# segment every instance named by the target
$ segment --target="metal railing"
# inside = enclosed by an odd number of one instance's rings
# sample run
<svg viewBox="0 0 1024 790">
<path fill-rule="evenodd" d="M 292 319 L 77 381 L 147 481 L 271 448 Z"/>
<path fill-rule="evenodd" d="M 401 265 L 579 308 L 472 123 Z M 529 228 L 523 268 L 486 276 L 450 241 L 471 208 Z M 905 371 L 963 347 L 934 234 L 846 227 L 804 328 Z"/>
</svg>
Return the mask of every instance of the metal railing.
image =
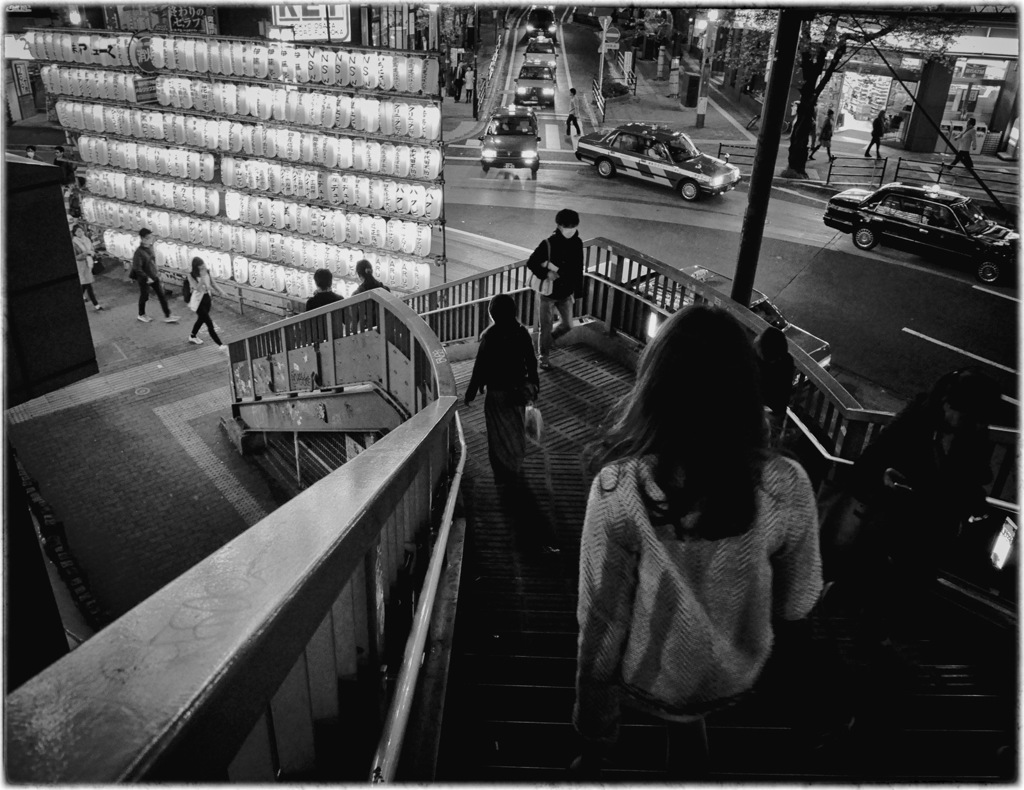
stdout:
<svg viewBox="0 0 1024 790">
<path fill-rule="evenodd" d="M 383 665 L 394 641 L 404 645 L 411 626 L 399 605 L 419 591 L 400 588 L 407 567 L 423 565 L 433 546 L 427 594 L 434 580 L 450 521 L 465 446 L 456 416 L 456 387 L 444 350 L 418 317 L 391 295 L 376 291 L 357 298 L 364 308 L 373 303 L 383 331 L 377 336 L 362 330 L 368 346 L 384 347 L 389 363 L 401 363 L 401 329 L 429 369 L 405 368 L 418 383 L 411 388 L 397 375 L 383 378 L 396 386 L 394 400 L 411 397 L 417 412 L 390 433 L 209 556 L 75 650 L 6 697 L 6 768 L 9 781 L 28 783 L 106 783 L 126 781 L 221 781 L 268 782 L 314 776 L 323 762 L 335 762 L 345 745 L 329 739 L 328 754 L 317 753 L 325 732 L 336 732 L 341 721 L 357 721 L 363 730 L 380 728 L 388 695 Z M 253 364 L 249 351 L 254 341 L 291 343 L 304 317 L 255 332 L 235 343 L 234 364 Z M 419 616 L 405 663 L 419 664 L 423 616 Z M 333 309 L 351 318 L 354 299 Z M 371 746 L 356 762 L 369 766 Z M 315 319 L 331 311 L 330 306 L 307 316 Z"/>
<path fill-rule="evenodd" d="M 584 296 L 573 306 L 576 317 L 587 316 L 603 323 L 607 333 L 627 337 L 638 346 L 646 344 L 652 326 L 680 306 L 697 302 L 717 304 L 728 310 L 754 334 L 759 334 L 769 325 L 757 315 L 733 302 L 728 296 L 651 257 L 600 236 L 584 242 L 585 263 Z M 865 408 L 799 347 L 789 347 L 798 371 L 790 407 L 829 455 L 854 461 L 894 415 Z M 474 341 L 488 324 L 487 305 L 491 296 L 503 292 L 512 294 L 516 301 L 519 319 L 528 326 L 534 323 L 535 295 L 527 285 L 529 272 L 523 261 L 403 297 L 422 317 L 443 342 Z M 996 427 L 989 432 L 994 444 L 992 465 L 996 475 L 988 490 L 993 498 L 1016 501 L 1018 431 Z"/>
<path fill-rule="evenodd" d="M 605 124 L 605 113 L 606 101 L 597 79 L 592 80 L 592 93 L 594 97 L 594 102 L 597 110 L 600 116 L 600 124 Z"/>
<path fill-rule="evenodd" d="M 617 59 L 619 69 L 623 72 L 627 86 L 635 96 L 637 89 L 637 77 L 635 71 L 626 67 L 626 58 L 625 53 L 620 52 Z"/>
<path fill-rule="evenodd" d="M 838 156 L 829 163 L 826 184 L 841 186 L 861 186 L 875 188 L 882 186 L 886 181 L 886 172 L 889 158 L 880 159 L 863 157 Z"/>
<path fill-rule="evenodd" d="M 984 203 L 990 203 L 989 197 L 964 165 L 951 168 L 944 162 L 911 159 L 900 157 L 897 161 L 893 180 L 908 184 L 924 186 L 937 185 L 977 199 Z M 1019 203 L 1018 189 L 1019 177 L 1015 168 L 1006 168 L 982 164 L 974 166 L 974 172 L 983 180 L 990 190 L 1003 204 L 1015 206 Z"/>
</svg>

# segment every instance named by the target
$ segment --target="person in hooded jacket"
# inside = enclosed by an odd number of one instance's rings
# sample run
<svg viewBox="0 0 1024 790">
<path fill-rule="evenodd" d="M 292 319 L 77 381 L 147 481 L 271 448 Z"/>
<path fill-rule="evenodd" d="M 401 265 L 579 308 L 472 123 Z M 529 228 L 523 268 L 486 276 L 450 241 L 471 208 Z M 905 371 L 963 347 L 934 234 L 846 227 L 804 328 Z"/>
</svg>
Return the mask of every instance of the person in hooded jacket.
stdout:
<svg viewBox="0 0 1024 790">
<path fill-rule="evenodd" d="M 539 367 L 548 371 L 551 367 L 549 359 L 550 349 L 554 341 L 572 329 L 573 323 L 572 313 L 575 298 L 582 298 L 583 278 L 583 246 L 578 231 L 580 220 L 579 214 L 571 209 L 562 209 L 555 215 L 556 229 L 552 235 L 540 243 L 527 261 L 527 267 L 540 280 L 551 279 L 553 283 L 550 295 L 539 295 L 539 308 L 537 312 L 539 327 Z M 559 312 L 559 324 L 553 327 L 552 310 Z"/>
</svg>

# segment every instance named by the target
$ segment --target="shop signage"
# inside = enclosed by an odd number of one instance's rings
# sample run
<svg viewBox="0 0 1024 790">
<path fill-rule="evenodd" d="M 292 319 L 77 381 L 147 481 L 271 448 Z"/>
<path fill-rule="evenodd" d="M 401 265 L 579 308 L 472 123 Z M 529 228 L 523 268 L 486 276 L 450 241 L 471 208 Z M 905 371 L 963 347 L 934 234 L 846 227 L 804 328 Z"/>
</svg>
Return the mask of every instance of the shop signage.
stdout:
<svg viewBox="0 0 1024 790">
<path fill-rule="evenodd" d="M 31 52 L 25 39 L 24 35 L 6 34 L 3 37 L 3 48 L 4 58 L 8 60 L 33 60 L 35 59 Z"/>
<path fill-rule="evenodd" d="M 348 41 L 350 37 L 349 4 L 289 4 L 272 6 L 272 24 L 280 26 L 289 26 L 294 29 L 296 41 L 323 40 L 328 39 L 328 23 L 330 28 L 330 38 L 335 41 Z"/>
<path fill-rule="evenodd" d="M 191 32 L 208 32 L 204 24 L 208 11 L 206 7 L 182 6 L 170 5 L 169 10 L 169 27 L 170 31 Z"/>
<path fill-rule="evenodd" d="M 890 51 L 884 52 L 884 59 L 875 53 L 862 50 L 850 58 L 843 70 L 847 72 L 858 73 L 864 75 L 874 75 L 890 77 L 897 77 L 908 82 L 916 82 L 920 80 L 923 60 L 914 58 L 904 58 L 898 53 Z"/>
<path fill-rule="evenodd" d="M 966 78 L 973 78 L 984 79 L 987 71 L 987 65 L 983 63 L 967 63 L 964 65 L 963 76 Z"/>
<path fill-rule="evenodd" d="M 129 59 L 132 64 L 143 72 L 150 73 L 155 73 L 157 70 L 152 59 L 152 37 L 146 34 L 140 35 L 136 33 L 129 45 Z"/>
<path fill-rule="evenodd" d="M 31 94 L 31 83 L 28 70 L 28 64 L 24 62 L 14 62 L 13 67 L 17 92 L 19 96 L 23 96 Z"/>
</svg>

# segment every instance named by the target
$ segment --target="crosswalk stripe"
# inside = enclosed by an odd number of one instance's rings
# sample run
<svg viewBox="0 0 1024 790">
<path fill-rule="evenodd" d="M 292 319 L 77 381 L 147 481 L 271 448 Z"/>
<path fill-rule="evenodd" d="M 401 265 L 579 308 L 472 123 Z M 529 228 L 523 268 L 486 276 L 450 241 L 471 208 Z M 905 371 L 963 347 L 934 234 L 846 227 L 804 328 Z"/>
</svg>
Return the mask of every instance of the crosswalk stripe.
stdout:
<svg viewBox="0 0 1024 790">
<path fill-rule="evenodd" d="M 544 144 L 546 148 L 553 150 L 559 150 L 561 146 L 561 139 L 559 135 L 559 126 L 555 123 L 544 123 Z"/>
</svg>

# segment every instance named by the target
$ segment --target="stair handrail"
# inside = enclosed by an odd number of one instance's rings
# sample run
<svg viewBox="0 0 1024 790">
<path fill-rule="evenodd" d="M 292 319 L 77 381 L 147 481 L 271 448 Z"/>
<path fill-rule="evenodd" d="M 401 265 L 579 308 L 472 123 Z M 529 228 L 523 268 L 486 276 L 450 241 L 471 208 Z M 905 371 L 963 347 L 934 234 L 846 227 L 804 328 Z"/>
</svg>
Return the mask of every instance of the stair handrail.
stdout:
<svg viewBox="0 0 1024 790">
<path fill-rule="evenodd" d="M 400 759 L 406 730 L 413 704 L 415 692 L 441 573 L 447 556 L 448 542 L 467 457 L 465 436 L 459 415 L 455 414 L 455 420 L 459 457 L 449 490 L 438 535 L 433 550 L 415 615 L 412 629 L 407 641 L 393 697 L 381 737 L 373 759 L 370 780 L 374 783 L 393 783 Z"/>
</svg>

